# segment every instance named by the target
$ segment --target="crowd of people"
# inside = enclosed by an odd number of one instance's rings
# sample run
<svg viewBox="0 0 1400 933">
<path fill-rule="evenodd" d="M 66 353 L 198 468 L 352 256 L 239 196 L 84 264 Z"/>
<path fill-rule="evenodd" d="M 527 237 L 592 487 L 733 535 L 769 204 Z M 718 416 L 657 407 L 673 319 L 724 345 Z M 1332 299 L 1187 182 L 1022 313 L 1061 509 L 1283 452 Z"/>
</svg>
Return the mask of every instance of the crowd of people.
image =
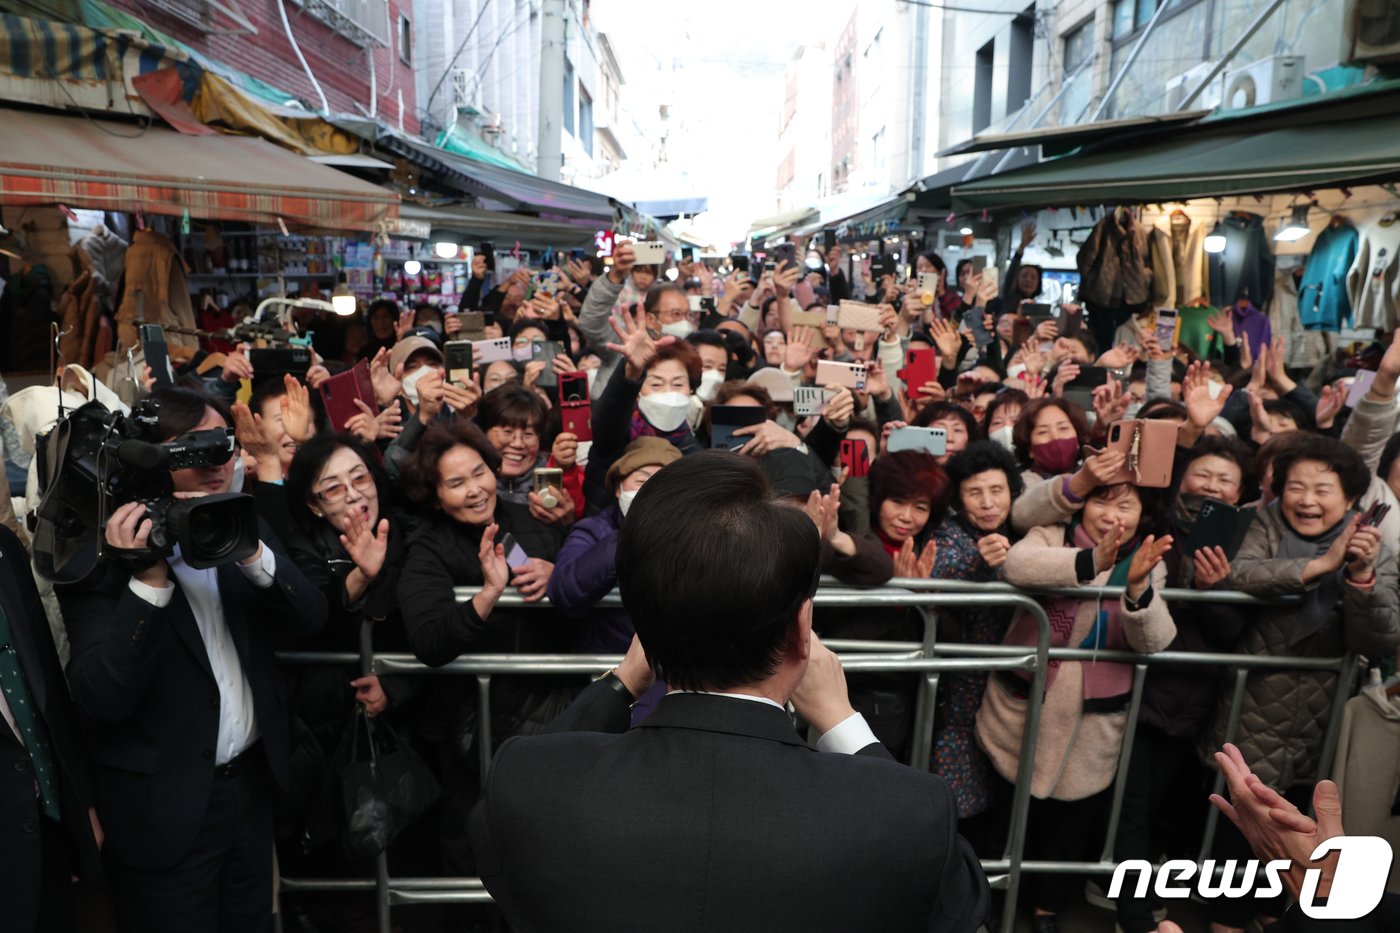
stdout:
<svg viewBox="0 0 1400 933">
<path fill-rule="evenodd" d="M 654 476 L 712 446 L 716 407 L 758 409 L 725 446 L 760 468 L 777 494 L 807 514 L 820 536 L 820 572 L 860 588 L 909 577 L 1013 584 L 1028 589 L 1122 586 L 1122 597 L 1037 596 L 1050 620 L 1052 647 L 1152 653 L 1165 650 L 1392 660 L 1400 643 L 1400 509 L 1366 522 L 1372 504 L 1400 505 L 1399 344 L 1386 340 L 1305 374 L 1285 369 L 1286 347 L 1237 336 L 1228 311 L 1209 320 L 1223 354 L 1202 360 L 1144 319 L 1119 328 L 1115 346 L 1099 346 L 1079 307 L 1033 321 L 1023 307 L 1041 293 L 1040 270 L 1015 260 L 1002 289 L 983 286 L 994 271 L 920 254 L 907 284 L 830 251 L 816 269 L 791 259 L 722 277 L 703 262 L 682 262 L 672 282 L 620 243 L 608 264 L 586 260 L 499 277 L 481 255 L 457 312 L 377 301 L 349 322 L 318 321 L 310 371 L 265 378 L 244 346 L 152 393 L 166 441 L 199 429 L 231 428 L 239 451 L 225 464 L 173 473 L 180 495 L 252 492 L 260 519 L 258 551 L 235 567 L 193 568 L 180 558 L 111 562 L 43 604 L 19 545 L 25 530 L 12 514 L 1 542 L 8 623 L 43 635 L 50 723 L 62 793 L 41 782 L 44 817 L 34 864 L 73 847 L 92 864 L 98 842 L 123 922 L 131 929 L 252 929 L 272 906 L 273 848 L 282 875 L 367 873 L 333 845 L 309 846 L 307 824 L 328 765 L 356 709 L 402 734 L 442 783 L 442 801 L 389 849 L 395 874 L 471 876 L 482 872 L 466 829 L 483 787 L 476 679 L 379 674 L 344 667 L 274 666 L 275 650 L 357 651 L 367 630 L 375 653 L 406 652 L 433 668 L 468 654 L 624 654 L 648 620 L 600 603 L 626 572 L 618 546 L 634 500 Z M 1221 667 L 1153 667 L 1145 681 L 1114 850 L 1118 859 L 1196 854 L 1218 748 L 1231 739 L 1261 779 L 1304 806 L 1317 779 L 1337 675 L 1272 669 L 1249 673 L 1234 735 Z M 1127 729 L 1133 665 L 1092 659 L 1051 664 L 1036 739 L 1025 857 L 1077 861 L 1098 858 Z M 1027 719 L 1028 672 L 946 674 L 939 683 L 932 760 L 911 762 L 948 782 L 961 834 L 982 859 L 1002 856 Z M 494 676 L 490 680 L 491 742 L 545 732 L 588 682 L 555 676 Z M 905 673 L 851 674 L 850 703 L 893 757 L 909 760 L 917 678 Z M 920 641 L 924 623 L 910 608 L 818 607 L 810 626 L 820 637 Z M 1039 630 L 1030 612 L 983 607 L 939 611 L 939 641 L 1034 646 Z M 1131 419 L 1175 426 L 1166 485 L 1140 483 L 1144 463 L 1107 443 L 1111 426 Z M 1205 504 L 1255 509 L 1239 546 L 1186 547 Z M 363 359 L 375 397 L 335 424 L 317 390 Z M 1057 876 L 1030 874 L 1026 894 L 1037 933 L 1050 933 L 1077 892 Z M 20 392 L 6 408 L 8 459 L 26 467 L 45 408 Z M 1301 597 L 1286 609 L 1167 603 L 1168 587 Z M 152 526 L 141 503 L 117 507 L 102 533 L 111 549 L 144 548 Z M 512 357 L 449 371 L 446 343 L 507 338 Z M 1158 931 L 1162 902 L 1124 894 L 1114 906 L 1124 933 Z M 1245 899 L 1211 904 L 1220 930 L 1239 930 L 1283 907 Z M 317 922 L 348 930 L 373 918 L 360 900 L 316 902 Z M 844 300 L 870 305 L 879 329 L 806 323 Z M 665 664 L 629 698 L 631 721 L 642 722 L 668 690 Z M 943 429 L 943 452 L 889 448 L 908 426 Z M 860 387 L 816 382 L 822 361 L 866 364 Z M 1248 857 L 1247 839 L 1222 823 L 1215 846 L 1221 857 Z M 933 378 L 911 385 L 910 351 L 935 354 Z M 1376 375 L 1360 400 L 1347 406 L 1347 383 L 1364 367 Z M 679 559 L 658 570 L 682 588 L 690 568 Z M 1076 379 L 1092 367 L 1110 376 L 1082 395 Z M 799 413 L 798 398 L 816 388 L 818 413 Z M 61 655 L 73 708 L 61 708 Z M 20 498 L 37 502 L 35 465 Z"/>
</svg>

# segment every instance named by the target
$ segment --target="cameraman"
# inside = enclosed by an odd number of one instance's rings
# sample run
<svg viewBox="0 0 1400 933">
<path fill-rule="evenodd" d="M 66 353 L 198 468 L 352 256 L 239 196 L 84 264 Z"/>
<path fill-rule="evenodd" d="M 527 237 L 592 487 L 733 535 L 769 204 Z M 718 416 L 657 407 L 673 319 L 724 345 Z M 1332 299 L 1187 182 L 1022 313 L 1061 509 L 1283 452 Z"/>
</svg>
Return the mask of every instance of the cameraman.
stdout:
<svg viewBox="0 0 1400 933">
<path fill-rule="evenodd" d="M 324 597 L 301 574 L 264 528 L 255 555 L 237 564 L 199 570 L 187 566 L 179 552 L 155 561 L 106 562 L 83 584 L 57 588 L 73 652 L 66 671 L 75 702 L 90 724 L 89 745 L 96 772 L 98 806 L 122 929 L 146 931 L 268 929 L 272 907 L 273 795 L 288 773 L 288 731 L 283 684 L 274 664 L 274 639 L 283 634 L 311 634 L 322 627 L 327 611 Z M 230 427 L 231 417 L 221 402 L 193 390 L 177 388 L 156 390 L 159 436 L 168 442 L 194 431 Z M 152 527 L 144 505 L 130 502 L 116 509 L 105 526 L 106 547 L 131 550 L 145 547 Z M 234 472 L 234 458 L 221 465 L 170 471 L 177 498 L 229 492 Z"/>
</svg>

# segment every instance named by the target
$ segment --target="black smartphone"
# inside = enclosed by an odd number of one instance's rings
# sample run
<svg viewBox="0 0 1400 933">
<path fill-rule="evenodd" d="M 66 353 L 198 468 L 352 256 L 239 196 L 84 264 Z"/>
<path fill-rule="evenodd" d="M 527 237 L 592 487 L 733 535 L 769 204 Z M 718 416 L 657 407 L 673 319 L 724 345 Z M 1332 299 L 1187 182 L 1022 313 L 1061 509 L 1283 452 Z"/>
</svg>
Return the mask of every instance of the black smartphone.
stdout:
<svg viewBox="0 0 1400 933">
<path fill-rule="evenodd" d="M 449 382 L 462 386 L 471 379 L 472 361 L 472 340 L 453 340 L 444 343 L 444 353 L 447 371 L 447 377 Z"/>
<path fill-rule="evenodd" d="M 299 377 L 304 376 L 311 366 L 312 352 L 309 347 L 292 346 L 279 348 L 253 349 L 248 352 L 249 360 L 253 368 L 255 381 L 260 382 L 270 377 L 278 377 L 289 374 Z"/>
<path fill-rule="evenodd" d="M 837 245 L 836 231 L 827 229 L 822 231 L 823 254 L 828 252 Z"/>
<path fill-rule="evenodd" d="M 878 284 L 881 277 L 887 275 L 892 276 L 896 275 L 896 262 L 893 256 L 884 255 L 875 257 L 872 263 L 872 276 Z"/>
<path fill-rule="evenodd" d="M 491 241 L 484 241 L 478 245 L 478 252 L 485 258 L 488 271 L 494 272 L 496 268 L 494 245 Z"/>
<path fill-rule="evenodd" d="M 1254 517 L 1255 508 L 1239 508 L 1219 500 L 1206 499 L 1201 506 L 1186 543 L 1185 557 L 1190 558 L 1201 548 L 1219 547 L 1223 549 L 1228 559 L 1233 560 L 1243 542 L 1245 535 Z"/>
<path fill-rule="evenodd" d="M 168 352 L 168 348 L 161 325 L 144 323 L 139 325 L 138 332 L 146 364 L 151 369 L 156 386 L 170 387 L 174 385 L 175 376 Z"/>
<path fill-rule="evenodd" d="M 1085 365 L 1080 365 L 1078 374 L 1067 383 L 1066 387 L 1083 388 L 1093 389 L 1106 384 L 1111 377 L 1110 371 L 1105 367 Z"/>
<path fill-rule="evenodd" d="M 690 263 L 694 261 L 694 249 L 691 247 L 682 247 L 681 252 L 681 261 L 683 262 Z"/>
<path fill-rule="evenodd" d="M 735 272 L 744 273 L 748 273 L 750 268 L 749 257 L 742 254 L 734 254 L 730 256 L 732 266 Z"/>
<path fill-rule="evenodd" d="M 570 258 L 577 261 L 582 261 L 586 259 L 587 255 L 584 249 L 580 248 L 574 248 L 570 250 Z"/>
<path fill-rule="evenodd" d="M 710 410 L 711 431 L 710 448 L 737 450 L 752 439 L 750 435 L 734 436 L 733 432 L 740 428 L 762 424 L 766 419 L 766 410 L 760 406 L 739 406 L 717 405 Z"/>
<path fill-rule="evenodd" d="M 1021 306 L 1021 310 L 1025 317 L 1034 321 L 1048 320 L 1054 318 L 1053 307 L 1047 303 L 1030 303 L 1025 305 Z"/>
<path fill-rule="evenodd" d="M 547 341 L 539 341 L 531 343 L 532 360 L 543 361 L 545 365 L 543 370 L 536 381 L 537 385 L 547 388 L 553 388 L 558 386 L 558 374 L 554 372 L 553 367 L 554 358 L 561 353 L 560 343 L 552 340 Z"/>
<path fill-rule="evenodd" d="M 797 265 L 798 261 L 795 245 L 790 243 L 784 243 L 775 248 L 773 252 L 773 257 L 776 263 L 780 266 L 787 264 Z"/>
</svg>

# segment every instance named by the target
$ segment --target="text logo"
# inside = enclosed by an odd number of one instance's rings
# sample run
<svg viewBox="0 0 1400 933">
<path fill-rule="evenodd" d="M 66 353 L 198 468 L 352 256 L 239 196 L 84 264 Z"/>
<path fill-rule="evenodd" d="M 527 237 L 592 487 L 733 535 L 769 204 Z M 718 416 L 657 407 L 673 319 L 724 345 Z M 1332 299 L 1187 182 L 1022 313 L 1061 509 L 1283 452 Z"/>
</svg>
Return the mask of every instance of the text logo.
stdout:
<svg viewBox="0 0 1400 933">
<path fill-rule="evenodd" d="M 1132 897 L 1145 898 L 1149 888 L 1162 899 L 1186 899 L 1192 894 L 1191 879 L 1195 878 L 1195 892 L 1203 899 L 1256 897 L 1271 898 L 1284 893 L 1283 877 L 1292 867 L 1290 860 L 1272 860 L 1262 864 L 1256 858 L 1241 863 L 1233 858 L 1222 863 L 1207 859 L 1198 865 L 1194 860 L 1168 860 L 1158 869 L 1146 860 L 1127 860 L 1116 866 L 1107 896 L 1116 900 L 1124 889 L 1129 872 L 1136 872 Z M 1338 836 L 1324 841 L 1309 856 L 1314 863 L 1336 851 L 1338 858 L 1327 897 L 1320 904 L 1317 890 L 1322 878 L 1321 868 L 1306 868 L 1299 898 L 1299 908 L 1312 919 L 1345 920 L 1361 919 L 1376 909 L 1384 893 L 1393 856 L 1389 842 L 1373 836 Z M 1262 866 L 1264 884 L 1254 886 Z"/>
</svg>

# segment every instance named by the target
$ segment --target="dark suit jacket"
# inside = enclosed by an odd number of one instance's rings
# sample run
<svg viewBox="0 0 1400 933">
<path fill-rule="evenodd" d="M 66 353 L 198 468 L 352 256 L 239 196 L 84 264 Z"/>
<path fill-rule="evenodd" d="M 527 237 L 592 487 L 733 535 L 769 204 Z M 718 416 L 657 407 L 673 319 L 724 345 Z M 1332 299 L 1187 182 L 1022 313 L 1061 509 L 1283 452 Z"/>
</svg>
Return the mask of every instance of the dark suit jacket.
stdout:
<svg viewBox="0 0 1400 933">
<path fill-rule="evenodd" d="M 201 825 L 213 782 L 220 699 L 206 650 L 189 602 L 172 573 L 175 595 L 165 609 L 157 609 L 129 589 L 130 574 L 115 565 L 105 564 L 85 583 L 57 588 L 72 650 L 67 670 L 75 704 L 90 722 L 90 753 L 96 768 L 99 816 L 106 834 L 105 853 L 132 867 L 158 869 L 174 865 L 188 852 Z M 279 786 L 287 781 L 289 721 L 284 683 L 275 666 L 274 639 L 282 633 L 310 634 L 320 629 L 327 616 L 326 602 L 263 526 L 261 540 L 275 552 L 275 578 L 270 588 L 258 588 L 233 564 L 219 567 L 217 575 L 224 616 L 251 689 L 265 757 Z"/>
<path fill-rule="evenodd" d="M 571 732 L 510 739 L 497 752 L 482 800 L 472 814 L 471 837 L 483 880 L 516 931 L 800 931 L 905 930 L 974 931 L 987 911 L 987 881 L 970 848 L 957 834 L 954 802 L 943 780 L 896 763 L 876 744 L 854 756 L 817 753 L 800 740 L 786 714 L 765 704 L 714 696 L 671 693 L 641 725 L 624 734 Z M 601 681 L 587 689 L 561 718 L 563 727 L 625 729 L 627 702 Z"/>
<path fill-rule="evenodd" d="M 100 857 L 87 812 L 96 802 L 92 776 L 49 626 L 30 569 L 28 555 L 11 529 L 0 527 L 0 607 L 7 617 L 12 640 L 33 700 L 47 729 L 59 777 L 60 813 L 70 841 L 70 869 L 85 881 L 100 885 L 103 879 Z M 30 755 L 6 723 L 0 722 L 0 904 L 4 904 L 6 928 L 29 930 L 37 918 L 41 863 L 40 816 Z"/>
</svg>

